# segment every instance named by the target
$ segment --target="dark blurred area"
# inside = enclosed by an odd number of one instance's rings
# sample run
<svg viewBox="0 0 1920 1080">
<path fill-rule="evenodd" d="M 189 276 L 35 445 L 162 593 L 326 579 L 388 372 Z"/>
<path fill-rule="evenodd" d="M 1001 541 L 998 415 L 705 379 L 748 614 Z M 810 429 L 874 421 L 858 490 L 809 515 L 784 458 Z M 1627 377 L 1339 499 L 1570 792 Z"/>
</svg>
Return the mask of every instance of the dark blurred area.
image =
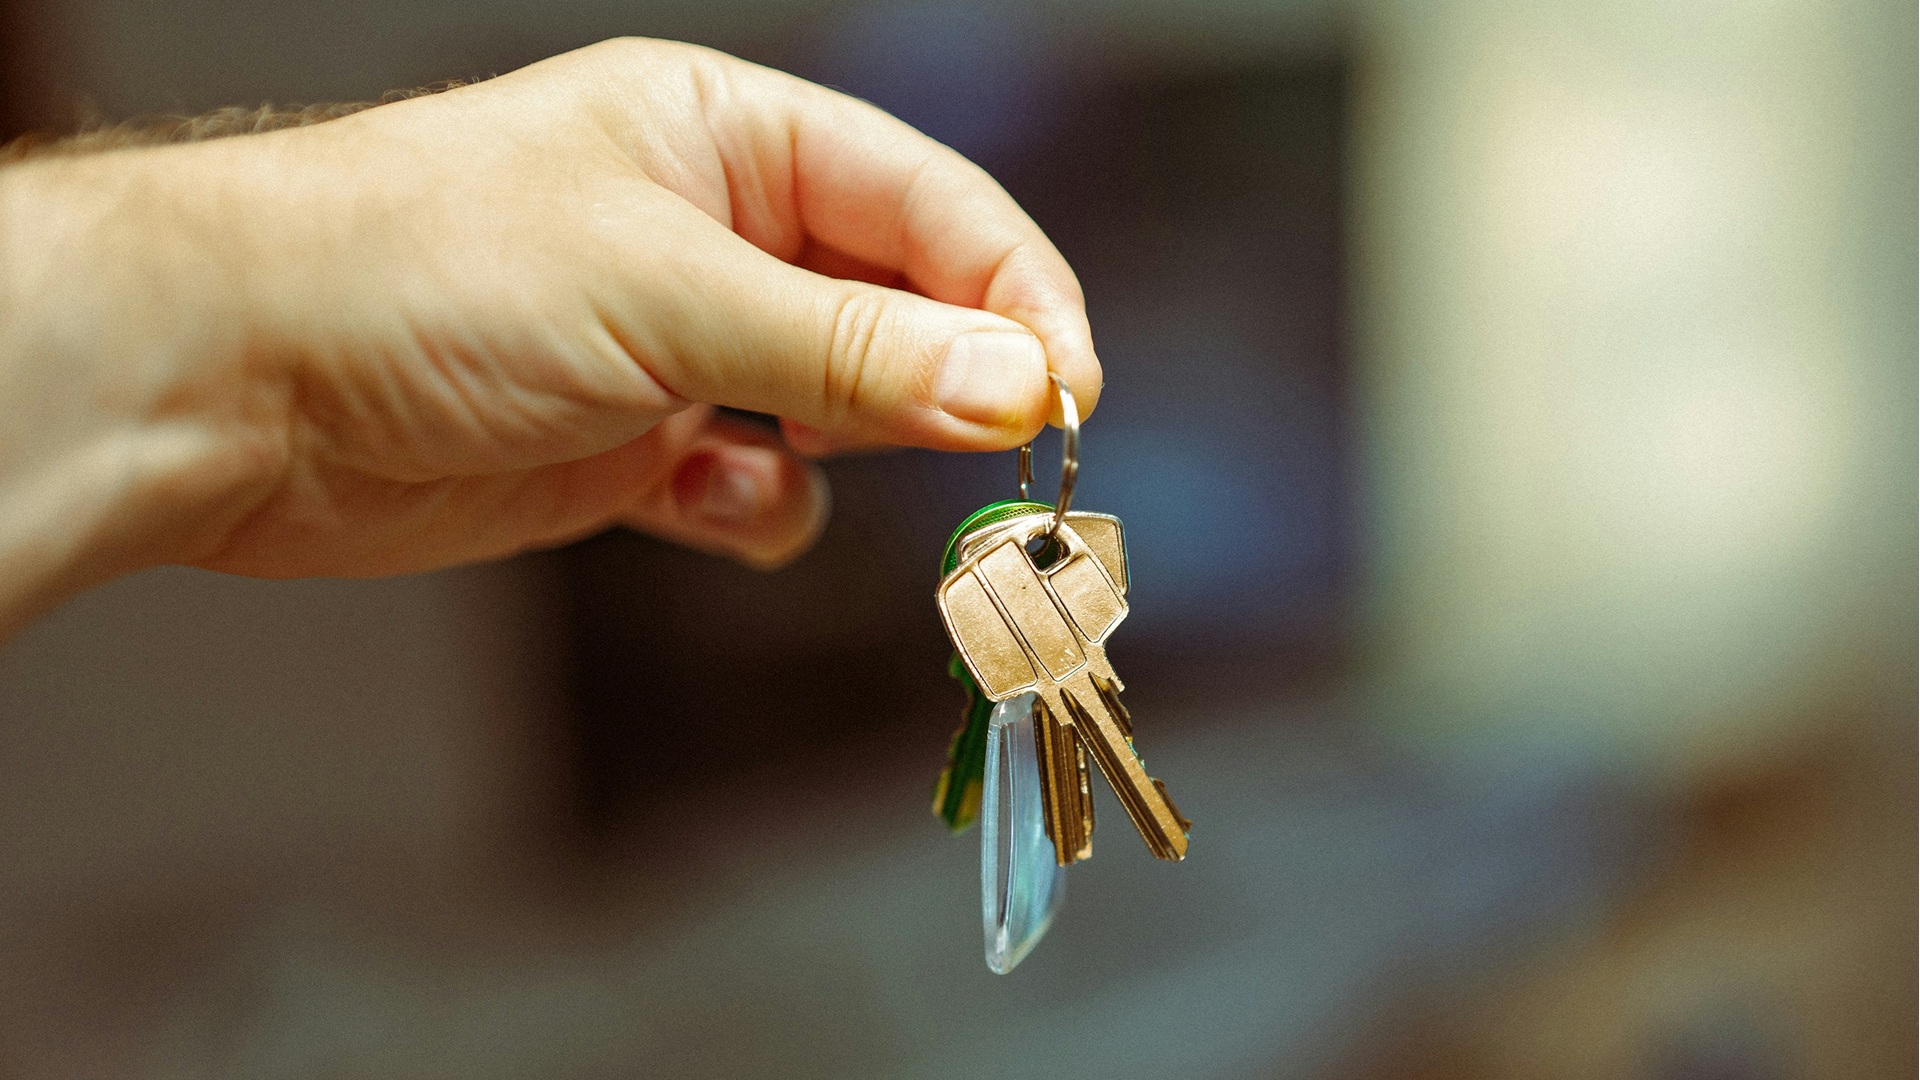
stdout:
<svg viewBox="0 0 1920 1080">
<path fill-rule="evenodd" d="M 1911 5 L 1791 0 L 1762 8 L 1488 3 L 796 0 L 392 0 L 315 5 L 279 0 L 0 0 L 0 135 L 228 105 L 376 99 L 388 89 L 485 76 L 618 33 L 704 42 L 871 99 L 979 161 L 1025 205 L 1081 274 L 1108 387 L 1086 430 L 1078 504 L 1127 522 L 1134 610 L 1112 648 L 1145 749 L 1197 827 L 1186 863 L 1155 865 L 1103 793 L 1099 857 L 1075 869 L 1060 922 L 1017 972 L 997 978 L 980 963 L 977 836 L 949 837 L 926 804 L 961 703 L 931 598 L 941 545 L 969 510 L 1015 493 L 1014 455 L 883 454 L 831 462 L 836 515 L 815 552 L 768 575 L 621 532 L 509 563 L 390 581 L 259 582 L 164 568 L 86 594 L 0 650 L 0 1076 L 37 1076 L 1563 1078 L 1714 1080 L 1915 1075 L 1916 529 L 1915 17 Z M 1060 446 L 1052 432 L 1036 448 L 1044 490 Z"/>
</svg>

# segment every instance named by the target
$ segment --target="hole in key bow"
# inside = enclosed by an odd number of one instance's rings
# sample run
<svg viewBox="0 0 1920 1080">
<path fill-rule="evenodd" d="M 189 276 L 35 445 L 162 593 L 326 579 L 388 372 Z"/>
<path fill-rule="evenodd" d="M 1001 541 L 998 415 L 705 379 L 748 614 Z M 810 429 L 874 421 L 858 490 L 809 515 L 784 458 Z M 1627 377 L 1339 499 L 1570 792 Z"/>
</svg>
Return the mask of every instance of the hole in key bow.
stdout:
<svg viewBox="0 0 1920 1080">
<path fill-rule="evenodd" d="M 1058 563 L 1066 553 L 1065 547 L 1054 532 L 1048 530 L 1027 541 L 1025 549 L 1035 569 L 1044 572 Z"/>
</svg>

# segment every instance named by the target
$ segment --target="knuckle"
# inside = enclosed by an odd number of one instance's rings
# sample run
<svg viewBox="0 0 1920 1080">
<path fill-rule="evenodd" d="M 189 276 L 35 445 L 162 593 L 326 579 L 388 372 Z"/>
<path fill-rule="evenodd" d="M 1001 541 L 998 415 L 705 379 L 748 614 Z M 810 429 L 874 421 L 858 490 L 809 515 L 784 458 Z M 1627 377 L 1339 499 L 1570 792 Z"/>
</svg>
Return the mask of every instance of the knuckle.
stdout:
<svg viewBox="0 0 1920 1080">
<path fill-rule="evenodd" d="M 606 39 L 586 48 L 598 57 L 616 64 L 629 63 L 658 55 L 662 43 L 653 39 L 632 35 L 625 35 Z"/>
<path fill-rule="evenodd" d="M 875 391 L 872 382 L 885 363 L 880 346 L 888 306 L 885 297 L 876 291 L 850 290 L 838 301 L 823 370 L 822 402 L 829 420 L 837 421 L 859 410 Z"/>
<path fill-rule="evenodd" d="M 711 49 L 687 43 L 633 35 L 625 35 L 604 39 L 581 50 L 582 54 L 588 55 L 607 66 L 618 77 L 631 77 L 641 73 L 658 73 L 675 65 L 694 66 L 702 65 L 713 66 L 715 58 L 723 55 Z"/>
</svg>

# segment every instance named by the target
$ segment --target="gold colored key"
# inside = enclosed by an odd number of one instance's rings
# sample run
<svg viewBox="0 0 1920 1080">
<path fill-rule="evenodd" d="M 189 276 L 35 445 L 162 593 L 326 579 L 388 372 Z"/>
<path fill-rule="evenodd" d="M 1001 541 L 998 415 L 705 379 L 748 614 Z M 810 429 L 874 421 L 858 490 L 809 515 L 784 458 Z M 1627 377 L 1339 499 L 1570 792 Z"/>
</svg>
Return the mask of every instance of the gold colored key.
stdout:
<svg viewBox="0 0 1920 1080">
<path fill-rule="evenodd" d="M 1042 774 L 1040 789 L 1048 837 L 1055 841 L 1056 850 L 1071 853 L 1073 860 L 1091 857 L 1095 822 L 1089 770 L 1085 749 L 1074 737 L 1071 727 L 1043 708 L 1035 723 L 1036 756 Z M 1108 515 L 1072 511 L 1061 518 L 1077 531 L 1123 597 L 1129 585 L 1121 520 Z M 966 533 L 957 542 L 955 553 L 961 560 L 978 552 L 1011 532 L 1031 533 L 1033 525 L 1052 525 L 1053 510 L 1041 504 L 1028 504 L 1035 509 Z"/>
<path fill-rule="evenodd" d="M 1124 567 L 1124 553 L 1103 560 L 1060 511 L 1008 523 L 962 546 L 972 549 L 943 580 L 936 596 L 943 619 L 964 664 L 988 700 L 999 701 L 1027 691 L 1037 692 L 1046 718 L 1038 736 L 1048 795 L 1047 820 L 1059 863 L 1068 864 L 1089 854 L 1092 816 L 1081 752 L 1090 753 L 1155 857 L 1177 861 L 1186 854 L 1190 824 L 1178 814 L 1160 782 L 1148 776 L 1132 742 L 1129 717 L 1118 699 L 1122 686 L 1107 660 L 1103 643 L 1128 613 L 1124 581 L 1116 581 L 1106 562 Z M 1119 542 L 1118 521 L 1112 521 L 1111 537 Z M 1106 526 L 1097 524 L 1089 531 L 1102 535 Z"/>
</svg>

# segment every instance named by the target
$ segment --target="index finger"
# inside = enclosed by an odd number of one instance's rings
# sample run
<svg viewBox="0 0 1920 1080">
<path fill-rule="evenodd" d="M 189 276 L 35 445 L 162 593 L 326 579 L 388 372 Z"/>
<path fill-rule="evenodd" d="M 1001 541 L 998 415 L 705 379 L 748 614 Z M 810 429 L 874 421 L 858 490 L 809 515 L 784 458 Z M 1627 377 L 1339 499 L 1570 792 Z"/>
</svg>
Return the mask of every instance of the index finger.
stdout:
<svg viewBox="0 0 1920 1080">
<path fill-rule="evenodd" d="M 1050 367 L 1067 381 L 1085 413 L 1093 411 L 1102 383 L 1079 282 L 1064 258 L 1036 224 L 989 174 L 956 152 L 873 106 L 792 76 L 716 55 L 705 64 L 695 61 L 700 103 L 722 163 L 734 230 L 761 248 L 792 262 L 811 243 L 903 276 L 916 290 L 939 302 L 983 309 L 1019 322 L 1041 338 Z"/>
</svg>

